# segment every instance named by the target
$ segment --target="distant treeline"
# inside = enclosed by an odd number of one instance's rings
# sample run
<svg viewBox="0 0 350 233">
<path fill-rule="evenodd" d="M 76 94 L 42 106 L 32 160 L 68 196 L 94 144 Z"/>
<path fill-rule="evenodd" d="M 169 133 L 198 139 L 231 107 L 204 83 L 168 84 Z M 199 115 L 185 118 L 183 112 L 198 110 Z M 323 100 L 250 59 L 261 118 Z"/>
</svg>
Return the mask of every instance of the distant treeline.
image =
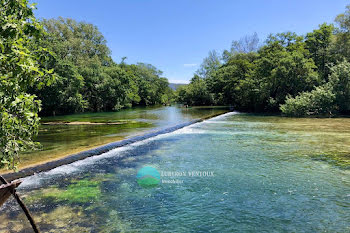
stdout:
<svg viewBox="0 0 350 233">
<path fill-rule="evenodd" d="M 238 41 L 234 41 L 230 50 L 225 50 L 221 56 L 216 51 L 211 51 L 188 85 L 177 89 L 177 98 L 179 102 L 194 105 L 232 105 L 236 110 L 259 112 L 281 112 L 286 115 L 293 116 L 350 114 L 350 6 L 347 6 L 346 12 L 337 16 L 335 20 L 337 26 L 330 24 L 321 24 L 318 28 L 304 36 L 299 36 L 295 33 L 289 32 L 270 35 L 264 44 L 260 45 L 256 34 L 242 38 Z"/>
<path fill-rule="evenodd" d="M 42 105 L 42 109 L 41 113 L 45 115 L 66 114 L 87 111 L 110 111 L 137 105 L 144 105 L 165 104 L 171 101 L 173 97 L 173 92 L 168 86 L 168 79 L 161 77 L 162 72 L 150 64 L 139 63 L 130 65 L 125 63 L 124 57 L 119 65 L 112 60 L 110 51 L 106 44 L 106 40 L 99 31 L 96 26 L 83 22 L 78 22 L 72 19 L 57 18 L 41 21 L 45 32 L 40 40 L 34 42 L 40 45 L 35 45 L 46 49 L 51 52 L 50 56 L 46 56 L 45 63 L 41 64 L 48 70 L 52 70 L 54 74 L 54 78 L 50 81 L 49 85 L 36 86 L 30 90 L 30 94 L 35 94 L 41 101 Z"/>
</svg>

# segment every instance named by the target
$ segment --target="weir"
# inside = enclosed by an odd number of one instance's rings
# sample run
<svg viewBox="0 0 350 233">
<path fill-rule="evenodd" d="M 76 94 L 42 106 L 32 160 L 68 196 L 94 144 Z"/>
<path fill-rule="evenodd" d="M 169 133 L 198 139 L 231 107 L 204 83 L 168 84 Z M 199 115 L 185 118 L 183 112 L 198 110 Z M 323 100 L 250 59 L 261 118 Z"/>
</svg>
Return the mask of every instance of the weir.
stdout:
<svg viewBox="0 0 350 233">
<path fill-rule="evenodd" d="M 119 141 L 114 142 L 92 149 L 73 154 L 60 159 L 48 162 L 34 166 L 23 169 L 17 172 L 11 173 L 7 173 L 2 175 L 6 180 L 11 181 L 21 178 L 36 174 L 36 173 L 48 171 L 54 168 L 64 165 L 68 164 L 93 156 L 100 155 L 109 151 L 113 149 L 121 147 L 137 142 L 154 137 L 158 135 L 169 133 L 185 127 L 196 123 L 201 122 L 207 119 L 218 116 L 223 114 L 219 114 L 211 115 L 211 116 L 193 120 L 170 127 L 165 129 L 161 129 L 156 131 L 133 137 Z"/>
</svg>

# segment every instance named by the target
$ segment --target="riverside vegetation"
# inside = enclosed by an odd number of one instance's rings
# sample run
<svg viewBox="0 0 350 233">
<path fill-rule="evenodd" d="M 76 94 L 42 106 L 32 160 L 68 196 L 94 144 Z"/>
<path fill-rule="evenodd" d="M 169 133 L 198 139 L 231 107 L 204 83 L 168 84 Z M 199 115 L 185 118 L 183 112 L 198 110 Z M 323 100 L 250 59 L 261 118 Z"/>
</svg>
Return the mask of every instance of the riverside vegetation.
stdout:
<svg viewBox="0 0 350 233">
<path fill-rule="evenodd" d="M 258 35 L 254 34 L 233 42 L 230 50 L 225 50 L 221 56 L 215 51 L 211 51 L 188 85 L 177 89 L 178 100 L 191 105 L 207 105 L 211 104 L 232 105 L 234 109 L 255 112 L 280 112 L 288 116 L 318 116 L 349 115 L 350 109 L 350 6 L 347 6 L 345 13 L 338 15 L 335 20 L 336 25 L 323 23 L 316 29 L 304 36 L 291 32 L 280 33 L 269 36 L 263 45 L 259 44 Z"/>
</svg>

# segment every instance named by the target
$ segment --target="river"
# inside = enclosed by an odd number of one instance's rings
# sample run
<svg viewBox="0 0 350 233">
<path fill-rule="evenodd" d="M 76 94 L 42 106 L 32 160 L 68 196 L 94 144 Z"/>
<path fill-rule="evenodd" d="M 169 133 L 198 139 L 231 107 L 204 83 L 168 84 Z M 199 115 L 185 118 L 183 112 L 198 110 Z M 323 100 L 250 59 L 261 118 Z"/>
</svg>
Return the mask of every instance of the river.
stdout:
<svg viewBox="0 0 350 233">
<path fill-rule="evenodd" d="M 105 144 L 125 139 L 137 135 L 143 134 L 150 131 L 159 130 L 196 119 L 227 112 L 227 108 L 223 107 L 197 107 L 185 108 L 177 106 L 149 106 L 145 107 L 136 107 L 113 112 L 85 113 L 51 117 L 43 117 L 41 120 L 42 125 L 40 126 L 39 133 L 35 140 L 41 143 L 41 149 L 28 152 L 21 154 L 21 162 L 18 168 L 23 168 L 29 166 L 57 159 L 86 150 L 92 149 Z M 68 125 L 67 122 L 72 122 L 77 124 Z"/>
<path fill-rule="evenodd" d="M 175 131 L 112 150 L 104 154 L 59 167 L 49 171 L 25 178 L 18 191 L 22 196 L 43 232 L 350 232 L 350 171 L 348 162 L 350 150 L 350 119 L 345 118 L 329 119 L 316 119 L 286 118 L 274 116 L 263 116 L 231 112 Z M 30 226 L 13 199 L 0 209 L 0 232 L 29 232 Z M 138 174 L 146 167 L 159 174 L 158 183 L 151 186 L 140 185 Z"/>
</svg>

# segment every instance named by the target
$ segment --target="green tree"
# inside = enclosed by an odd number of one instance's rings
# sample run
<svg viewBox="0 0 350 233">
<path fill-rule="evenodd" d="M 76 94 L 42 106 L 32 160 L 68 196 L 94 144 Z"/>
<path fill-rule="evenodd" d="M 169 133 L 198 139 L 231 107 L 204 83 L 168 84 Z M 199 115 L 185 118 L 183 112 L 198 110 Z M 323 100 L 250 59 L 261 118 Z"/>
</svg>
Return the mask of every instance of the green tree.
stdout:
<svg viewBox="0 0 350 233">
<path fill-rule="evenodd" d="M 124 107 L 131 107 L 133 102 L 138 102 L 140 99 L 137 93 L 137 89 L 138 90 L 134 81 L 135 77 L 133 74 L 129 73 L 121 67 L 115 65 L 110 67 L 106 67 L 104 72 L 109 76 L 105 79 L 110 81 L 105 82 L 105 87 L 110 91 L 105 91 L 106 95 L 103 99 L 105 100 L 106 110 L 118 110 Z"/>
<path fill-rule="evenodd" d="M 161 78 L 162 72 L 152 65 L 143 63 L 137 63 L 139 64 L 128 65 L 124 65 L 125 68 L 135 76 L 134 80 L 138 90 L 137 91 L 136 100 L 138 100 L 137 104 L 143 105 L 147 105 L 162 104 L 164 99 L 166 99 L 164 95 L 172 91 L 168 88 L 169 84 L 167 78 Z"/>
<path fill-rule="evenodd" d="M 78 67 L 85 65 L 91 62 L 96 62 L 96 58 L 105 66 L 113 62 L 110 56 L 110 51 L 106 44 L 106 41 L 104 37 L 97 27 L 91 24 L 83 22 L 78 22 L 73 19 L 60 17 L 57 19 L 44 19 L 42 22 L 47 33 L 45 39 L 46 45 L 61 59 L 68 60 Z"/>
<path fill-rule="evenodd" d="M 336 37 L 334 49 L 335 49 L 335 54 L 338 61 L 342 61 L 343 58 L 350 59 L 350 5 L 346 6 L 346 11 L 343 13 L 338 15 L 335 20 L 338 26 L 338 28 L 336 28 Z"/>
<path fill-rule="evenodd" d="M 200 66 L 200 68 L 196 71 L 196 75 L 197 75 L 203 78 L 207 78 L 211 76 L 221 65 L 221 58 L 215 50 L 211 50 L 213 51 L 210 51 L 207 57 L 205 58 L 204 59 Z"/>
<path fill-rule="evenodd" d="M 221 104 L 226 104 L 234 106 L 236 109 L 249 108 L 250 103 L 252 105 L 251 98 L 246 99 L 248 93 L 246 93 L 247 89 L 246 88 L 248 83 L 247 80 L 252 78 L 255 67 L 254 61 L 256 60 L 257 54 L 255 53 L 238 53 L 231 56 L 227 63 L 221 66 L 217 71 L 213 73 L 212 77 L 208 78 L 207 83 L 209 89 L 211 93 L 214 93 L 215 99 Z"/>
<path fill-rule="evenodd" d="M 236 54 L 249 53 L 257 52 L 259 48 L 259 38 L 257 33 L 255 31 L 255 33 L 251 35 L 247 35 L 239 39 L 232 42 L 230 51 L 226 50 L 224 50 L 222 57 L 222 59 L 226 62 L 233 56 Z"/>
<path fill-rule="evenodd" d="M 129 65 L 125 63 L 126 57 L 123 57 L 120 64 L 116 64 L 112 59 L 110 55 L 110 51 L 103 36 L 94 25 L 83 22 L 78 22 L 72 19 L 61 18 L 55 19 L 43 20 L 44 27 L 47 33 L 44 39 L 41 43 L 52 50 L 55 55 L 54 59 L 47 62 L 47 66 L 55 70 L 58 75 L 56 81 L 52 87 L 41 90 L 34 90 L 34 93 L 45 99 L 44 108 L 44 113 L 49 114 L 56 113 L 63 114 L 82 111 L 107 111 L 118 110 L 122 108 L 140 104 L 145 105 L 168 103 L 172 97 L 172 92 L 169 88 L 167 79 L 161 77 L 162 72 L 150 64 L 139 63 L 135 65 Z"/>
<path fill-rule="evenodd" d="M 195 76 L 191 79 L 191 83 L 185 86 L 181 86 L 177 91 L 178 95 L 178 101 L 189 105 L 210 105 L 214 103 L 213 97 L 209 91 L 205 80 L 197 75 L 193 75 Z"/>
<path fill-rule="evenodd" d="M 239 110 L 254 111 L 280 111 L 284 114 L 290 116 L 331 115 L 335 113 L 350 114 L 350 67 L 349 63 L 350 57 L 350 4 L 344 13 L 337 16 L 336 21 L 339 27 L 337 28 L 330 24 L 322 24 L 304 37 L 291 32 L 279 33 L 268 37 L 264 46 L 258 48 L 258 39 L 256 35 L 247 36 L 233 42 L 230 50 L 225 50 L 221 58 L 215 52 L 211 52 L 204 60 L 200 68 L 189 85 L 181 88 L 177 91 L 177 100 L 184 103 L 192 104 L 223 104 L 230 105 Z"/>
<path fill-rule="evenodd" d="M 83 89 L 84 85 L 84 81 L 83 77 L 79 74 L 75 66 L 69 61 L 57 60 L 51 68 L 53 68 L 56 75 L 55 79 L 50 86 L 47 86 L 43 88 L 36 88 L 30 91 L 37 95 L 40 100 L 42 100 L 42 109 L 41 114 L 48 115 L 64 114 L 71 113 L 75 113 L 84 111 L 87 107 L 87 101 L 84 100 L 81 93 Z"/>
<path fill-rule="evenodd" d="M 267 109 L 275 111 L 279 110 L 279 105 L 284 103 L 287 96 L 290 95 L 294 97 L 300 92 L 312 90 L 313 87 L 319 83 L 317 72 L 315 72 L 316 67 L 313 60 L 309 57 L 308 50 L 305 49 L 305 44 L 302 37 L 300 37 L 293 33 L 282 33 L 274 36 L 270 36 L 266 45 L 259 50 L 259 58 L 257 61 L 257 68 L 256 75 L 259 81 L 260 95 L 266 99 Z"/>
<path fill-rule="evenodd" d="M 55 53 L 55 62 L 49 64 L 59 75 L 58 80 L 51 90 L 44 90 L 47 98 L 47 104 L 44 104 L 44 112 L 50 112 L 69 113 L 86 110 L 94 111 L 111 110 L 117 103 L 110 104 L 110 100 L 116 100 L 112 96 L 117 94 L 107 84 L 116 84 L 113 79 L 111 83 L 110 78 L 108 74 L 104 73 L 107 67 L 115 65 L 110 57 L 110 51 L 103 36 L 94 25 L 60 17 L 56 19 L 43 20 L 44 27 L 47 33 L 42 43 Z M 63 63 L 68 70 L 62 70 Z M 42 95 L 39 90 L 36 94 Z M 66 106 L 65 110 L 61 106 Z M 49 100 L 55 100 L 50 103 Z M 46 109 L 47 106 L 52 108 Z"/>
<path fill-rule="evenodd" d="M 19 152 L 34 148 L 38 145 L 33 141 L 33 137 L 38 133 L 39 121 L 38 112 L 40 109 L 40 101 L 33 95 L 27 93 L 28 89 L 35 86 L 40 87 L 48 83 L 51 71 L 46 70 L 41 64 L 45 64 L 49 55 L 45 49 L 39 46 L 33 46 L 33 40 L 40 40 L 43 33 L 42 26 L 37 21 L 34 16 L 33 11 L 34 6 L 29 4 L 27 0 L 1 0 L 0 9 L 0 79 L 1 83 L 0 88 L 0 167 L 7 167 L 13 169 L 17 166 Z"/>
<path fill-rule="evenodd" d="M 328 25 L 325 23 L 321 25 L 320 24 L 319 29 L 313 30 L 313 32 L 307 34 L 305 44 L 306 42 L 306 47 L 310 52 L 311 57 L 315 63 L 318 68 L 319 73 L 323 80 L 328 81 L 328 77 L 330 73 L 330 66 L 333 61 L 334 63 L 333 57 L 331 51 L 333 38 L 334 26 L 332 25 Z"/>
<path fill-rule="evenodd" d="M 331 74 L 329 80 L 331 86 L 336 97 L 336 104 L 338 107 L 340 112 L 349 114 L 350 112 L 350 63 L 346 61 L 344 61 L 339 64 L 331 68 Z"/>
</svg>

